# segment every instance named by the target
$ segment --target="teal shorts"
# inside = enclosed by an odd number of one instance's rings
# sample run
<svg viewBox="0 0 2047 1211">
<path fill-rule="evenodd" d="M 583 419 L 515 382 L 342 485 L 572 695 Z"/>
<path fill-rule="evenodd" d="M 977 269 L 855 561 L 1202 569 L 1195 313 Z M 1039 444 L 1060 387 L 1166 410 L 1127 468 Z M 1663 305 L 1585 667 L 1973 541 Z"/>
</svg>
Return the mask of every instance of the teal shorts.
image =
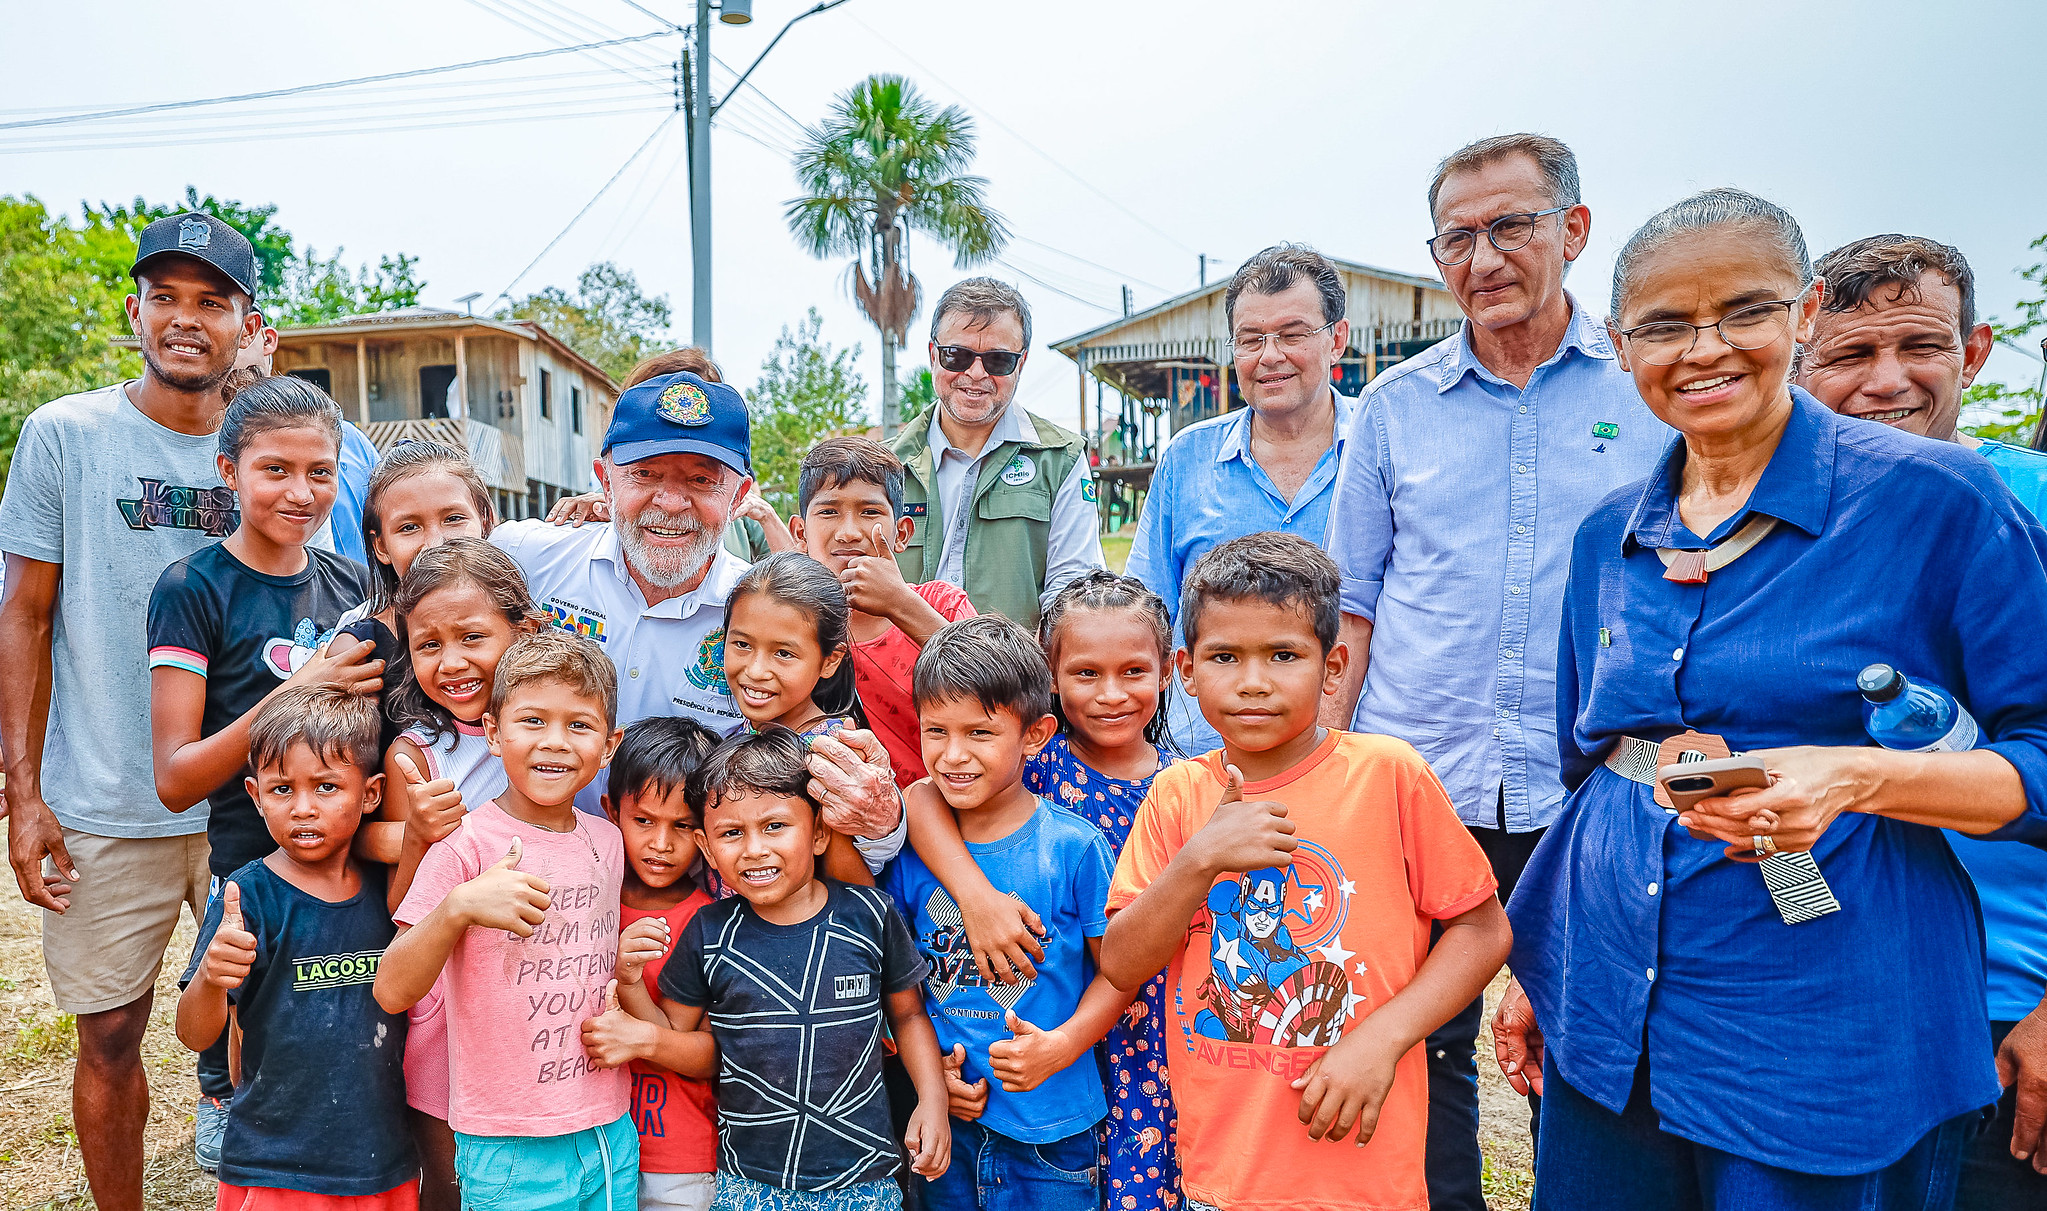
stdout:
<svg viewBox="0 0 2047 1211">
<path fill-rule="evenodd" d="M 607 1125 L 554 1137 L 478 1136 L 456 1132 L 456 1174 L 460 1184 L 462 1211 L 634 1211 L 637 1205 L 639 1153 L 637 1132 L 629 1113 Z"/>
</svg>

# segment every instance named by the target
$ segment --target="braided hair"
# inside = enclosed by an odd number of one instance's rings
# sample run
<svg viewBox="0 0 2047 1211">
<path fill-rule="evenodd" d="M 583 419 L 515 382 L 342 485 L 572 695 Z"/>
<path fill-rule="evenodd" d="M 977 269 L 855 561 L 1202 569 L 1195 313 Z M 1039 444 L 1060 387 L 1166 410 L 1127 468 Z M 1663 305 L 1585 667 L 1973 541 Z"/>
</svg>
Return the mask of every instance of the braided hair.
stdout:
<svg viewBox="0 0 2047 1211">
<path fill-rule="evenodd" d="M 1151 623 L 1165 679 L 1171 676 L 1172 628 L 1165 601 L 1136 578 L 1097 569 L 1066 583 L 1040 617 L 1039 640 L 1056 671 L 1058 628 L 1073 611 L 1137 611 Z M 1162 683 L 1160 703 L 1143 731 L 1147 742 L 1177 751 L 1167 732 L 1165 697 L 1168 687 Z M 1062 732 L 1070 729 L 1056 690 L 1056 675 L 1053 708 Z"/>
</svg>

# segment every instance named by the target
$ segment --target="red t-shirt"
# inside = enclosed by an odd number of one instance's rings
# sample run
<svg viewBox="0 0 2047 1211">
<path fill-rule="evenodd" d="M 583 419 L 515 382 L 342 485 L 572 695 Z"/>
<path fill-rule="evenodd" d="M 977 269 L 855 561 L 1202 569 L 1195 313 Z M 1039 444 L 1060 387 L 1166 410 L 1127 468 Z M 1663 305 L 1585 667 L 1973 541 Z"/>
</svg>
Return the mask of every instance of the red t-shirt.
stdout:
<svg viewBox="0 0 2047 1211">
<path fill-rule="evenodd" d="M 857 690 L 869 724 L 889 752 L 896 782 L 904 788 L 926 775 L 919 740 L 919 725 L 911 694 L 914 666 L 921 649 L 899 628 L 892 624 L 880 637 L 850 645 Z M 933 581 L 913 586 L 915 592 L 949 622 L 975 616 L 977 612 L 962 589 L 944 581 Z"/>
<path fill-rule="evenodd" d="M 1284 802 L 1300 842 L 1291 867 L 1219 876 L 1169 966 L 1165 1036 L 1186 1197 L 1223 1208 L 1253 1207 L 1275 1211 L 1417 1211 L 1428 1206 L 1424 1165 L 1429 1087 L 1424 1048 L 1418 1045 L 1399 1061 L 1373 1137 L 1363 1149 L 1311 1140 L 1297 1114 L 1302 1095 L 1289 1084 L 1339 1039 L 1409 983 L 1427 955 L 1431 921 L 1458 916 L 1493 896 L 1496 884 L 1487 859 L 1458 817 L 1430 767 L 1409 744 L 1389 737 L 1332 731 L 1308 758 L 1276 778 L 1243 785 L 1244 799 Z M 1219 752 L 1160 769 L 1123 848 L 1106 904 L 1111 916 L 1138 898 L 1212 815 L 1224 788 Z"/>
<path fill-rule="evenodd" d="M 664 1068 L 637 1059 L 629 1065 L 632 1082 L 630 1108 L 640 1139 L 640 1169 L 645 1172 L 686 1174 L 715 1172 L 717 1145 L 717 1109 L 712 1082 L 685 1078 Z M 678 942 L 693 915 L 712 901 L 702 890 L 695 890 L 680 903 L 665 912 L 643 911 L 621 904 L 620 929 L 646 917 L 662 917 L 668 922 L 671 943 Z M 658 978 L 668 953 L 644 966 L 642 980 L 649 993 L 659 1005 Z"/>
</svg>

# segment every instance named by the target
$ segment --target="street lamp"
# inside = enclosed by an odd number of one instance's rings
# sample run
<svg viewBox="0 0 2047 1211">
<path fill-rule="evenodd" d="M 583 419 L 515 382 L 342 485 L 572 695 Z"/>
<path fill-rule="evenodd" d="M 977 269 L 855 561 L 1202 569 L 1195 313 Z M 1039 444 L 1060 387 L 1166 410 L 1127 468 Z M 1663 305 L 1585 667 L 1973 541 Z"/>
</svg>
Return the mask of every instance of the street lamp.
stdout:
<svg viewBox="0 0 2047 1211">
<path fill-rule="evenodd" d="M 689 96 L 690 170 L 689 177 L 693 267 L 692 317 L 692 343 L 709 352 L 712 346 L 712 292 L 710 123 L 723 102 L 712 102 L 710 88 L 710 39 L 712 0 L 697 0 L 694 57 L 694 86 Z M 725 99 L 735 94 L 752 72 L 795 23 L 843 4 L 846 0 L 826 0 L 790 19 L 737 79 Z M 752 0 L 723 0 L 718 6 L 720 21 L 730 26 L 752 23 Z"/>
</svg>

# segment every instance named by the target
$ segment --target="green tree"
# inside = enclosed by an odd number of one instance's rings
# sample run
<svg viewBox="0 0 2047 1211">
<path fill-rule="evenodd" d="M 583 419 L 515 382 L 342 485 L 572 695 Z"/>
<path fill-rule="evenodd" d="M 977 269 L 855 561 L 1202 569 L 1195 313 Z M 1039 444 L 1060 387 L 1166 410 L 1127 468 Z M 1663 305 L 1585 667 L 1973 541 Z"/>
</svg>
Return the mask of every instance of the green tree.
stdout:
<svg viewBox="0 0 2047 1211">
<path fill-rule="evenodd" d="M 352 273 L 341 261 L 340 250 L 323 261 L 311 247 L 287 261 L 275 311 L 265 310 L 272 324 L 281 327 L 303 327 L 333 322 L 347 316 L 373 313 L 418 305 L 424 282 L 417 277 L 418 258 L 402 253 L 382 257 L 375 268 L 366 264 Z"/>
<path fill-rule="evenodd" d="M 821 337 L 821 318 L 814 307 L 793 331 L 785 324 L 748 399 L 752 431 L 752 460 L 761 495 L 785 518 L 796 510 L 799 463 L 812 446 L 825 437 L 864 430 L 868 424 L 865 407 L 867 388 L 856 366 L 862 350 L 857 343 L 848 349 L 835 348 Z"/>
<path fill-rule="evenodd" d="M 915 230 L 952 251 L 957 267 L 968 267 L 996 257 L 1009 240 L 1005 219 L 985 203 L 986 179 L 969 173 L 976 141 L 971 117 L 957 104 L 938 109 L 902 77 L 875 74 L 841 95 L 830 118 L 806 131 L 806 143 L 793 160 L 802 196 L 789 202 L 784 216 L 800 245 L 819 258 L 850 256 L 852 291 L 861 310 L 880 330 L 882 353 L 882 425 L 885 435 L 894 433 L 899 420 L 895 352 L 906 345 L 909 325 L 919 310 L 920 285 L 907 266 L 906 240 Z"/>
<path fill-rule="evenodd" d="M 901 387 L 899 408 L 902 418 L 915 417 L 935 401 L 935 390 L 931 370 L 927 366 L 918 368 Z"/>
<path fill-rule="evenodd" d="M 2040 422 L 2043 401 L 2038 380 L 2018 389 L 1999 382 L 1979 382 L 1970 387 L 1963 397 L 1963 411 L 1991 409 L 1998 419 L 1963 427 L 1965 431 L 1976 437 L 2027 445 Z M 2018 302 L 2018 319 L 2010 323 L 1991 320 L 1996 339 L 2023 348 L 2039 348 L 2036 342 L 2025 339 L 2047 325 L 2047 259 L 2020 270 L 2021 278 L 2032 285 L 2034 295 Z M 2047 233 L 2030 243 L 2029 250 L 2038 254 L 2047 248 Z"/>
<path fill-rule="evenodd" d="M 607 261 L 590 265 L 580 274 L 574 294 L 552 286 L 518 301 L 500 314 L 537 322 L 619 382 L 625 381 L 634 365 L 647 356 L 675 348 L 676 343 L 661 336 L 671 323 L 671 310 L 666 295 L 644 296 L 633 273 Z"/>
</svg>

